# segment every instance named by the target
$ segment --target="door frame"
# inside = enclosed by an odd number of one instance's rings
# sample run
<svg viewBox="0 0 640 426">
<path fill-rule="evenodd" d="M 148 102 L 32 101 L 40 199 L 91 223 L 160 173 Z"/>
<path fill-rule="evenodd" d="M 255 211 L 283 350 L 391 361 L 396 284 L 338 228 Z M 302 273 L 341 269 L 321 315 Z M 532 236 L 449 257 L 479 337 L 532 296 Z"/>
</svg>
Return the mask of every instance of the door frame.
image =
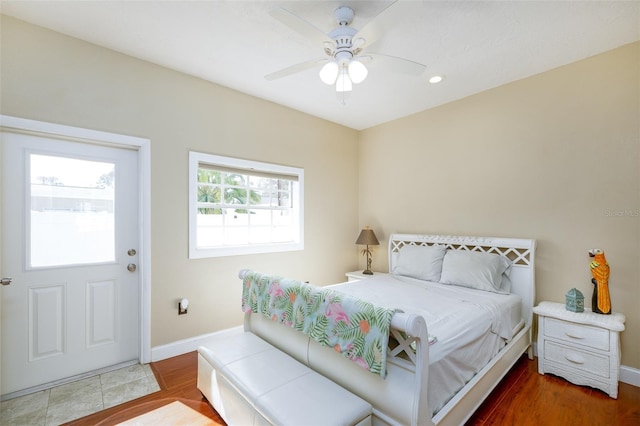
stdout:
<svg viewBox="0 0 640 426">
<path fill-rule="evenodd" d="M 145 364 L 151 362 L 151 307 L 150 303 L 151 297 L 151 236 L 150 217 L 151 213 L 150 144 L 149 139 L 94 130 L 16 117 L 4 115 L 0 115 L 0 128 L 13 129 L 44 135 L 109 146 L 133 149 L 138 152 L 139 205 L 138 214 L 140 248 L 139 253 L 139 286 L 140 315 L 138 323 L 140 340 L 138 344 L 138 358 L 140 363 Z"/>
</svg>

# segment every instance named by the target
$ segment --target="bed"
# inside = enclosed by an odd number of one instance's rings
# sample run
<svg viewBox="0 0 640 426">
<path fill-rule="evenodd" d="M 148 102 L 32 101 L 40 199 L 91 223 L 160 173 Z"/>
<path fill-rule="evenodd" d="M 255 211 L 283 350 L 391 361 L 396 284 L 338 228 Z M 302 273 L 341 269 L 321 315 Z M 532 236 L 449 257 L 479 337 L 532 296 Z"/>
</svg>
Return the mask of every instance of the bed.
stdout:
<svg viewBox="0 0 640 426">
<path fill-rule="evenodd" d="M 535 240 L 523 239 L 466 237 L 431 235 L 394 234 L 389 239 L 389 274 L 378 274 L 360 281 L 336 284 L 325 288 L 395 311 L 390 321 L 385 375 L 372 374 L 330 348 L 319 344 L 298 331 L 263 316 L 248 312 L 245 316 L 245 330 L 253 333 L 372 404 L 374 424 L 415 425 L 444 425 L 463 424 L 525 351 L 532 359 L 531 342 L 532 311 L 535 292 L 534 268 Z"/>
</svg>

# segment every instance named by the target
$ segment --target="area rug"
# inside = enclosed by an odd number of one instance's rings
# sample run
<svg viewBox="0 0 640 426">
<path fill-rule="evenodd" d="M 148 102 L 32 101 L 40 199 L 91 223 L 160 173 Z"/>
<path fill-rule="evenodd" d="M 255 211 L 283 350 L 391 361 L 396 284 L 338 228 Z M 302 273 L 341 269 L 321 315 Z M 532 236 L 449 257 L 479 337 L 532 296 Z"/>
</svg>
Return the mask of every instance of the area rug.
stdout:
<svg viewBox="0 0 640 426">
<path fill-rule="evenodd" d="M 218 423 L 187 406 L 179 401 L 174 401 L 151 411 L 118 424 L 125 426 L 147 426 L 168 425 L 177 426 L 181 425 L 196 426 L 216 426 Z"/>
</svg>

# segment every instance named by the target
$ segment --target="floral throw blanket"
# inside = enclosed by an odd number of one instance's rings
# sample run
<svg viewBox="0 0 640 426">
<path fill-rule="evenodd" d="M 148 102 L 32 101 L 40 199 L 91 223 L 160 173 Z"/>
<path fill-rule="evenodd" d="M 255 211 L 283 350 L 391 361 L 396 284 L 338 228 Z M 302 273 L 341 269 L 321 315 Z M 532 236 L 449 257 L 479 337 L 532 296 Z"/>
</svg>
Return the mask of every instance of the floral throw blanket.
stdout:
<svg viewBox="0 0 640 426">
<path fill-rule="evenodd" d="M 394 310 L 375 306 L 370 303 L 339 292 L 276 276 L 271 276 L 248 270 L 242 270 L 239 275 L 243 281 L 242 308 L 244 312 L 261 314 L 273 320 L 291 327 L 309 336 L 322 345 L 330 347 L 363 368 L 384 378 L 386 371 L 386 358 L 389 329 Z"/>
</svg>

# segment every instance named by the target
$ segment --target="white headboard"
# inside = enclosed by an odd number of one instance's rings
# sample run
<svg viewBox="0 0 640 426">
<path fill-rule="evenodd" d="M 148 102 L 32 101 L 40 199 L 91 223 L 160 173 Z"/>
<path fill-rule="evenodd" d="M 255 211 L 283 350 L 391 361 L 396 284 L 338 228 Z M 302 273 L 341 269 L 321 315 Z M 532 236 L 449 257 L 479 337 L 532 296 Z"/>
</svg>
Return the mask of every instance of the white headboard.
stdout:
<svg viewBox="0 0 640 426">
<path fill-rule="evenodd" d="M 389 270 L 392 271 L 396 263 L 399 250 L 405 245 L 431 246 L 435 244 L 444 245 L 447 249 L 476 251 L 497 254 L 506 258 L 512 265 L 510 276 L 512 284 L 511 292 L 518 295 L 522 298 L 522 312 L 524 320 L 528 325 L 532 324 L 532 310 L 535 299 L 535 253 L 536 241 L 529 239 L 521 239 L 486 237 L 427 235 L 405 234 L 392 234 L 389 239 Z"/>
</svg>

